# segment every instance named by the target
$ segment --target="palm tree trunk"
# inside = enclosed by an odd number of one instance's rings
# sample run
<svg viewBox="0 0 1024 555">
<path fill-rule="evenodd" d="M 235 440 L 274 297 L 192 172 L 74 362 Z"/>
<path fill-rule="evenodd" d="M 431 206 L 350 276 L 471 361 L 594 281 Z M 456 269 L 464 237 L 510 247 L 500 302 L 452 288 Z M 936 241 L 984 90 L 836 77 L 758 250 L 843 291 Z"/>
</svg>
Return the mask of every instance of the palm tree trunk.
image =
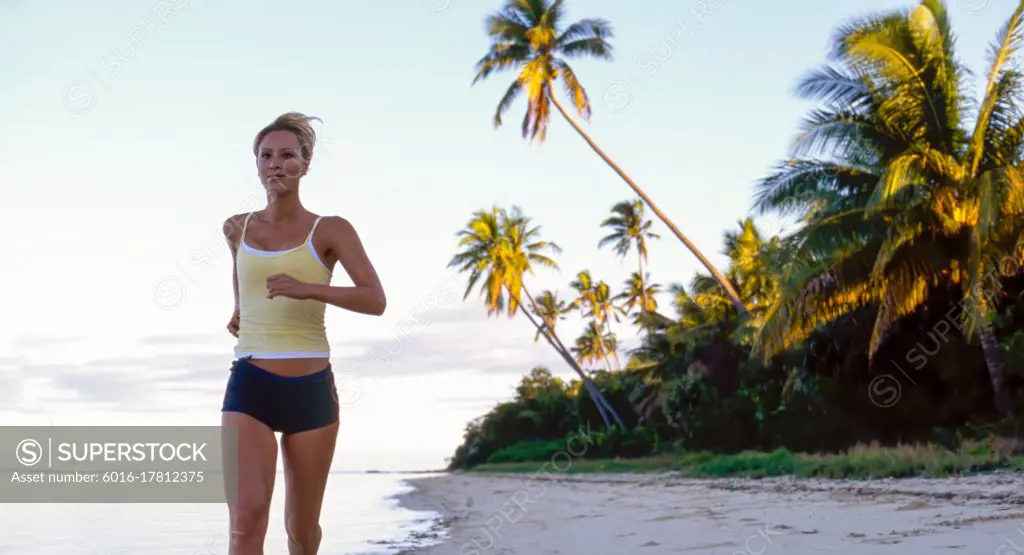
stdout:
<svg viewBox="0 0 1024 555">
<path fill-rule="evenodd" d="M 615 362 L 615 366 L 617 370 L 621 370 L 621 361 L 618 355 L 617 351 L 617 347 L 608 347 L 607 350 L 609 351 Z M 610 323 L 610 319 L 606 318 L 605 322 L 605 326 L 609 335 L 611 336 L 615 334 L 614 333 L 611 328 Z"/>
<path fill-rule="evenodd" d="M 599 347 L 600 345 L 601 357 L 604 362 L 605 366 L 609 373 L 612 373 L 614 370 L 611 363 L 611 360 L 607 346 L 604 343 L 602 338 L 598 336 Z"/>
<path fill-rule="evenodd" d="M 992 385 L 994 394 L 994 403 L 998 411 L 1004 414 L 1008 414 L 1011 410 L 1011 402 L 1006 389 L 1003 385 L 999 370 L 999 355 L 998 344 L 990 325 L 986 324 L 983 328 L 980 341 L 986 365 Z"/>
<path fill-rule="evenodd" d="M 641 317 L 643 320 L 644 326 L 649 336 L 653 332 L 647 315 L 649 303 L 647 298 L 646 283 L 644 271 L 643 255 L 639 253 L 639 248 L 638 251 L 639 275 L 641 290 Z"/>
<path fill-rule="evenodd" d="M 640 317 L 643 317 L 647 310 L 647 285 L 644 281 L 643 276 L 643 255 L 638 252 L 637 257 L 638 266 L 640 267 L 640 273 L 638 274 L 640 277 Z M 645 326 L 647 329 L 647 335 L 650 335 L 650 326 Z"/>
<path fill-rule="evenodd" d="M 595 403 L 600 411 L 607 411 L 611 413 L 618 422 L 622 423 L 617 414 L 608 401 L 601 395 L 596 387 L 579 365 L 582 364 L 582 360 L 578 360 L 572 356 L 571 352 L 561 341 L 557 333 L 553 328 L 549 328 L 545 325 L 542 331 L 540 332 L 550 334 L 549 343 L 565 358 L 569 361 L 571 365 L 584 381 L 592 395 L 596 392 L 598 396 L 594 397 Z M 536 303 L 524 286 L 527 296 L 533 306 L 536 307 Z M 611 369 L 608 367 L 606 359 L 606 366 L 610 373 Z M 594 362 L 598 361 L 595 357 Z M 521 302 L 517 298 L 517 302 Z"/>
<path fill-rule="evenodd" d="M 569 355 L 557 346 L 548 333 L 546 327 L 537 322 L 522 303 L 518 303 L 519 309 L 545 338 L 548 342 L 570 365 L 580 377 L 591 396 L 606 427 L 611 427 L 611 423 L 608 418 L 603 402 L 604 400 L 600 392 Z"/>
<path fill-rule="evenodd" d="M 659 218 L 676 236 L 700 261 L 719 283 L 741 315 L 746 314 L 746 309 L 735 289 L 729 281 L 718 269 L 714 267 L 700 251 L 667 217 L 653 202 L 647 194 L 613 161 L 599 148 L 589 136 L 565 110 L 553 91 L 549 89 L 549 96 L 556 107 L 562 115 L 591 147 L 633 190 L 651 209 Z"/>
<path fill-rule="evenodd" d="M 549 342 L 563 357 L 568 359 L 576 372 L 580 375 L 588 389 L 598 409 L 602 414 L 609 413 L 622 427 L 622 423 L 614 409 L 582 368 L 579 361 L 572 357 L 571 352 L 563 345 L 555 330 L 544 327 L 551 336 Z"/>
<path fill-rule="evenodd" d="M 602 326 L 598 321 L 597 315 L 592 316 L 592 322 L 597 332 L 597 339 L 606 367 L 610 373 L 614 371 L 611 361 L 613 354 L 617 358 L 609 347 L 605 342 L 603 337 L 606 329 L 610 331 L 610 326 L 606 325 Z"/>
<path fill-rule="evenodd" d="M 596 335 L 596 352 L 592 353 L 594 359 L 586 359 L 595 363 L 599 362 L 603 362 L 605 368 L 609 373 L 613 372 L 607 348 L 601 336 L 600 328 L 595 324 L 593 324 L 593 318 L 591 316 L 593 327 L 599 331 Z M 589 327 L 585 329 L 584 334 L 578 340 L 586 337 L 586 333 L 591 329 Z M 579 364 L 583 364 L 585 361 L 581 359 L 583 355 L 581 351 L 581 358 L 576 360 Z"/>
<path fill-rule="evenodd" d="M 617 412 L 607 400 L 591 382 L 587 383 L 600 395 L 595 399 L 604 405 L 605 410 L 609 412 L 619 425 L 625 430 L 625 426 Z M 568 356 L 576 365 L 577 373 L 584 374 L 582 370 L 571 356 L 569 349 L 564 346 L 556 332 L 553 330 L 549 330 L 554 341 L 565 354 L 564 356 Z M 607 359 L 607 357 L 603 357 L 610 374 L 612 371 Z"/>
<path fill-rule="evenodd" d="M 574 370 L 583 382 L 600 411 L 602 406 L 610 414 L 623 431 L 627 429 L 623 421 L 601 392 L 580 367 L 553 330 L 549 330 L 535 321 L 529 311 L 525 309 L 523 303 L 510 292 L 510 296 L 514 298 L 520 308 L 548 341 L 552 346 Z M 522 288 L 532 307 L 536 311 L 536 303 L 524 284 Z M 606 419 L 606 426 L 610 426 Z"/>
</svg>

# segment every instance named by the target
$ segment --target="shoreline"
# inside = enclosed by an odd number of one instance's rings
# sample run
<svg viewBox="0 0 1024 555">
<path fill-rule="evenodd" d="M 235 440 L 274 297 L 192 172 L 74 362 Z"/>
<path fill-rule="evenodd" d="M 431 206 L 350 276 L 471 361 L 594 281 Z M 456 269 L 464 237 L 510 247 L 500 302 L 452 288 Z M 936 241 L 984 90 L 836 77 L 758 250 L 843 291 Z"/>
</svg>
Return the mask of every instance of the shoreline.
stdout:
<svg viewBox="0 0 1024 555">
<path fill-rule="evenodd" d="M 768 549 L 782 547 L 785 553 L 815 553 L 833 550 L 849 555 L 877 555 L 891 553 L 895 545 L 915 552 L 993 553 L 1003 544 L 1005 552 L 1013 552 L 1013 545 L 1024 545 L 1024 473 L 998 471 L 960 477 L 856 480 L 784 477 L 762 478 L 682 478 L 677 472 L 569 474 L 549 472 L 544 475 L 458 472 L 405 480 L 413 490 L 394 497 L 404 509 L 435 512 L 434 540 L 439 543 L 401 552 L 428 555 L 470 555 L 490 552 L 508 555 L 582 553 L 679 553 L 769 553 Z"/>
</svg>

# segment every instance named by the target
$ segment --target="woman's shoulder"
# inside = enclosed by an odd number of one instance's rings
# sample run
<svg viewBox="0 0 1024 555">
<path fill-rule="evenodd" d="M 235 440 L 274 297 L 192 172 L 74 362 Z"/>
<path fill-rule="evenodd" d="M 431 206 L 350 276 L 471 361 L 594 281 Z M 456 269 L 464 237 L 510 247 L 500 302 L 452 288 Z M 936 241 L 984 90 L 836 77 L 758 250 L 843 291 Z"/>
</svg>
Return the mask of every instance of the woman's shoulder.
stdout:
<svg viewBox="0 0 1024 555">
<path fill-rule="evenodd" d="M 252 212 L 248 212 L 246 213 L 234 214 L 226 219 L 223 224 L 223 230 L 224 236 L 233 242 L 236 242 L 240 236 L 246 219 Z"/>
<path fill-rule="evenodd" d="M 339 215 L 322 215 L 318 217 L 320 221 L 319 226 L 325 226 L 335 232 L 347 233 L 354 231 L 354 227 L 348 219 Z"/>
<path fill-rule="evenodd" d="M 340 215 L 324 215 L 319 217 L 320 221 L 318 228 L 323 230 L 324 235 L 332 237 L 332 241 L 338 246 L 347 248 L 360 243 L 359 235 L 350 220 Z"/>
</svg>

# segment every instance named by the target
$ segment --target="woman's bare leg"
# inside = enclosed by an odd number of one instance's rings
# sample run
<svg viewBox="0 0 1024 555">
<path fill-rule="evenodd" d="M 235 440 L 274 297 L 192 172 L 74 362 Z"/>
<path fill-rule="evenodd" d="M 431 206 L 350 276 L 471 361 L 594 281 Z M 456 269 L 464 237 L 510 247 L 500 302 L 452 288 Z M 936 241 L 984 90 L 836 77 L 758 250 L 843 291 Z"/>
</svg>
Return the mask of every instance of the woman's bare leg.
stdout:
<svg viewBox="0 0 1024 555">
<path fill-rule="evenodd" d="M 230 537 L 228 555 L 264 555 L 264 541 L 268 525 L 271 499 L 275 482 L 277 451 L 276 438 L 272 430 L 259 421 L 243 413 L 233 412 L 222 412 L 222 426 L 235 426 L 238 431 L 238 499 L 233 503 L 229 500 Z"/>
<path fill-rule="evenodd" d="M 328 426 L 300 433 L 283 435 L 281 441 L 286 486 L 285 521 L 290 555 L 317 555 L 322 537 L 319 521 L 324 493 L 334 453 L 339 424 L 336 422 Z"/>
</svg>

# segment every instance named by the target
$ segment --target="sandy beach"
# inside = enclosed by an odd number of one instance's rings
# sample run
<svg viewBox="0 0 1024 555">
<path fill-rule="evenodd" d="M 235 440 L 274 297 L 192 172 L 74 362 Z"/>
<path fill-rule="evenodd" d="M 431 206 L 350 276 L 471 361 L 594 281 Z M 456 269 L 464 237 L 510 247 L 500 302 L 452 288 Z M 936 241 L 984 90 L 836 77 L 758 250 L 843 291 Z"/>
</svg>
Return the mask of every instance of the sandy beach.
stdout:
<svg viewBox="0 0 1024 555">
<path fill-rule="evenodd" d="M 702 480 L 682 479 L 669 474 L 559 475 L 551 470 L 533 475 L 452 474 L 410 481 L 416 490 L 400 498 L 400 503 L 412 509 L 439 511 L 445 523 L 445 543 L 415 551 L 427 555 L 547 555 L 595 553 L 601 555 L 682 553 L 736 555 L 839 553 L 845 555 L 960 553 L 975 555 L 1024 555 L 1024 476 L 1019 473 L 940 479 L 892 479 L 871 481 L 772 479 L 759 480 L 731 479 Z"/>
</svg>

